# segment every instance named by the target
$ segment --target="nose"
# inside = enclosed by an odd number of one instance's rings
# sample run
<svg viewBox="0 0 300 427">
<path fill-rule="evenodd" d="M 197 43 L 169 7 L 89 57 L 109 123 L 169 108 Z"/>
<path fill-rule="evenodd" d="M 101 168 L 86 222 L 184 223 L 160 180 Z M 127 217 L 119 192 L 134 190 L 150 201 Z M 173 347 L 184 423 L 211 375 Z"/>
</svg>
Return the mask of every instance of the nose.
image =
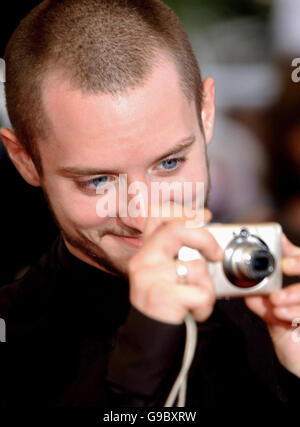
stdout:
<svg viewBox="0 0 300 427">
<path fill-rule="evenodd" d="M 150 190 L 147 183 L 143 180 L 129 180 L 127 176 L 127 182 L 122 184 L 119 189 L 118 221 L 128 228 L 135 229 L 135 234 L 138 235 L 138 231 L 142 235 L 144 228 L 148 213 L 148 208 L 150 200 Z"/>
<path fill-rule="evenodd" d="M 131 231 L 128 230 L 128 235 L 132 236 L 133 237 L 138 237 L 143 234 L 145 223 L 146 218 L 144 218 L 140 216 L 134 218 L 129 216 L 123 217 L 118 217 L 119 222 L 128 229 L 130 229 Z"/>
</svg>

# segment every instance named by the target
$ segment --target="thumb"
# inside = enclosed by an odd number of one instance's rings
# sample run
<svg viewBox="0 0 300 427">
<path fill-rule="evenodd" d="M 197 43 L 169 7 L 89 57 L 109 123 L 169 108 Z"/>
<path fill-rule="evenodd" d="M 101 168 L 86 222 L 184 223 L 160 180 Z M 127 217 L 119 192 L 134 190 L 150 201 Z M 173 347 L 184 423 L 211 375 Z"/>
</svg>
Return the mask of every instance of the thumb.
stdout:
<svg viewBox="0 0 300 427">
<path fill-rule="evenodd" d="M 245 303 L 248 308 L 257 315 L 261 318 L 262 318 L 266 323 L 271 324 L 279 322 L 273 313 L 273 306 L 270 301 L 268 296 L 254 295 L 253 296 L 249 296 L 244 298 Z"/>
</svg>

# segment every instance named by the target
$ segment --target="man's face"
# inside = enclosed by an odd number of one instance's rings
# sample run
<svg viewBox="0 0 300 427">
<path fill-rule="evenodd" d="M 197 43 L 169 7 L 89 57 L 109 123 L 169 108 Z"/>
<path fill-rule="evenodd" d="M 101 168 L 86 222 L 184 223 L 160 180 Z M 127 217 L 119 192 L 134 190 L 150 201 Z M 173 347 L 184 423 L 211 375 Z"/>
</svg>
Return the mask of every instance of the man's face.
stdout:
<svg viewBox="0 0 300 427">
<path fill-rule="evenodd" d="M 97 194 L 97 189 L 110 183 L 115 184 L 118 192 L 117 181 L 119 174 L 127 174 L 127 186 L 136 181 L 143 182 L 149 189 L 152 182 L 203 182 L 207 193 L 208 176 L 204 138 L 201 132 L 194 101 L 189 103 L 179 85 L 177 72 L 171 62 L 162 61 L 142 86 L 115 97 L 109 94 L 83 95 L 81 91 L 71 89 L 67 82 L 53 76 L 48 79 L 48 83 L 43 93 L 43 103 L 46 114 L 53 128 L 53 132 L 48 142 L 40 142 L 39 146 L 44 172 L 42 184 L 50 208 L 62 232 L 67 247 L 74 255 L 90 264 L 108 271 L 126 276 L 128 259 L 138 250 L 146 218 L 142 216 L 134 217 L 129 215 L 122 217 L 100 217 L 97 213 L 96 204 L 103 195 Z M 173 150 L 181 142 L 188 146 L 175 154 L 162 157 Z M 128 204 L 134 196 L 128 194 Z M 132 237 L 126 239 L 117 236 Z"/>
</svg>

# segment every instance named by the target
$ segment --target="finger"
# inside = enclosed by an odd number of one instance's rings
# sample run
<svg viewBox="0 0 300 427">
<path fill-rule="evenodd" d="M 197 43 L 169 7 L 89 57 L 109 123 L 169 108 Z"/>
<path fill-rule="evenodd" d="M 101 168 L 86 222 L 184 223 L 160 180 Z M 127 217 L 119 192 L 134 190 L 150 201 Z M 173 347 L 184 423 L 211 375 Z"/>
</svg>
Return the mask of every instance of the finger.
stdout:
<svg viewBox="0 0 300 427">
<path fill-rule="evenodd" d="M 184 262 L 184 266 L 186 264 L 188 273 L 186 279 L 187 281 L 186 286 L 197 286 L 208 293 L 209 300 L 211 301 L 210 307 L 207 307 L 204 312 L 202 306 L 197 307 L 191 311 L 196 320 L 202 321 L 204 317 L 207 318 L 212 312 L 216 297 L 215 287 L 211 276 L 210 276 L 207 264 L 204 260 L 194 260 L 192 261 Z"/>
<path fill-rule="evenodd" d="M 160 205 L 151 205 L 151 214 L 153 211 L 153 215 L 148 217 L 145 224 L 143 232 L 143 241 L 151 234 L 163 224 L 164 224 L 171 220 L 178 219 L 183 219 L 191 221 L 195 211 L 188 207 L 185 207 L 185 209 L 182 209 L 181 216 L 178 216 L 178 208 L 181 207 L 177 204 L 170 204 L 170 206 L 164 204 Z M 212 217 L 211 211 L 204 207 L 203 214 L 203 219 L 205 223 L 211 221 Z"/>
<path fill-rule="evenodd" d="M 140 283 L 143 281 L 139 279 L 139 274 L 145 275 L 145 269 L 140 269 L 137 273 L 135 279 L 131 284 L 131 301 L 137 306 L 145 301 L 145 292 L 142 291 L 149 286 L 147 284 L 151 284 L 147 298 L 148 306 L 150 305 L 152 314 L 158 312 L 161 306 L 168 307 L 168 305 L 175 303 L 174 299 L 178 298 L 182 296 L 184 305 L 186 309 L 190 310 L 198 321 L 201 321 L 211 313 L 215 300 L 215 290 L 211 276 L 210 276 L 207 264 L 204 260 L 194 260 L 182 263 L 187 266 L 186 283 L 182 284 L 178 282 L 178 278 L 176 270 L 176 263 L 161 263 L 155 266 L 151 270 L 151 274 L 147 273 L 147 283 L 141 289 Z M 189 288 L 192 288 L 191 294 L 193 297 L 195 288 L 200 290 L 202 299 L 202 292 L 207 294 L 204 299 L 208 305 L 207 307 L 202 304 L 197 305 L 197 298 L 190 303 L 189 297 L 190 293 Z M 180 294 L 182 291 L 177 292 L 178 287 L 183 290 L 188 287 L 186 297 Z M 135 289 L 138 285 L 139 289 L 138 291 Z M 176 305 L 180 304 L 178 300 Z"/>
<path fill-rule="evenodd" d="M 300 248 L 295 245 L 291 242 L 290 242 L 284 233 L 282 233 L 282 241 L 283 257 L 290 257 L 299 255 L 300 257 Z"/>
<path fill-rule="evenodd" d="M 215 300 L 212 294 L 205 289 L 197 286 L 189 286 L 178 284 L 174 284 L 171 286 L 167 283 L 158 282 L 153 284 L 148 290 L 146 296 L 144 295 L 146 299 L 146 304 L 143 304 L 142 312 L 147 315 L 165 321 L 174 321 L 175 318 L 179 319 L 183 319 L 187 312 L 193 312 L 196 308 L 197 312 L 196 320 L 201 321 L 207 318 L 210 314 Z M 140 306 L 140 301 L 136 298 L 131 301 L 133 305 L 139 308 Z"/>
<path fill-rule="evenodd" d="M 155 266 L 153 265 L 151 269 L 151 277 L 148 272 L 148 280 L 151 282 L 156 282 L 163 281 L 170 284 L 171 286 L 179 284 L 198 286 L 202 286 L 214 291 L 213 281 L 209 273 L 208 267 L 206 261 L 201 259 L 196 260 L 188 261 L 180 261 L 179 263 L 187 267 L 187 274 L 185 278 L 185 283 L 181 283 L 177 274 L 177 262 L 161 263 Z M 145 274 L 144 270 L 140 269 L 139 274 Z"/>
<path fill-rule="evenodd" d="M 200 304 L 196 306 L 196 308 L 191 307 L 190 310 L 194 317 L 197 321 L 201 322 L 207 319 L 211 314 L 213 310 L 214 304 L 216 300 L 216 296 L 214 284 L 212 279 L 209 273 L 208 267 L 206 261 L 202 260 L 194 260 L 192 261 L 180 262 L 187 267 L 186 286 L 198 286 L 202 290 L 207 293 L 207 304 Z"/>
<path fill-rule="evenodd" d="M 196 259 L 198 260 L 187 261 L 183 261 L 175 262 L 175 267 L 179 264 L 186 266 L 187 270 L 186 280 L 187 284 L 197 285 L 202 281 L 205 279 L 205 281 L 210 280 L 208 281 L 212 282 L 211 278 L 206 261 L 202 259 Z M 178 277 L 177 280 L 175 281 L 178 281 Z"/>
<path fill-rule="evenodd" d="M 283 273 L 286 275 L 291 276 L 296 275 L 300 275 L 300 255 L 294 255 L 292 256 L 283 258 L 282 261 L 281 265 Z"/>
<path fill-rule="evenodd" d="M 215 301 L 214 294 L 210 292 L 206 289 L 195 286 L 176 285 L 175 292 L 181 304 L 185 306 L 186 310 L 192 312 L 195 318 L 195 320 L 200 322 L 204 321 L 211 315 Z"/>
<path fill-rule="evenodd" d="M 185 229 L 182 221 L 173 220 L 168 222 L 157 229 L 155 233 L 151 234 L 144 243 L 137 256 L 141 258 L 141 262 L 148 264 L 157 263 L 175 258 L 178 254 L 179 249 L 183 246 L 187 246 L 198 250 L 202 253 L 204 257 L 210 261 L 221 261 L 224 255 L 224 251 L 219 245 L 216 240 L 210 232 L 203 228 Z"/>
<path fill-rule="evenodd" d="M 160 263 L 156 265 L 152 265 L 149 273 L 149 266 L 144 267 L 138 266 L 135 271 L 131 266 L 131 272 L 134 273 L 134 279 L 131 280 L 131 291 L 137 292 L 148 288 L 148 286 L 154 283 L 158 284 L 163 282 L 171 286 L 175 286 L 179 284 L 182 284 L 186 286 L 197 286 L 205 288 L 210 292 L 214 294 L 215 291 L 213 281 L 209 273 L 207 263 L 201 259 L 190 261 L 180 261 L 181 264 L 186 265 L 187 269 L 187 274 L 185 280 L 186 283 L 181 283 L 177 274 L 177 270 L 176 266 L 177 262 L 171 261 L 167 263 Z"/>
<path fill-rule="evenodd" d="M 283 289 L 274 292 L 270 294 L 270 300 L 274 306 L 288 306 L 298 304 L 300 304 L 300 283 L 298 283 L 286 287 Z"/>
<path fill-rule="evenodd" d="M 252 295 L 254 296 L 249 296 L 244 298 L 245 303 L 248 308 L 253 312 L 263 319 L 266 322 L 270 324 L 274 323 L 273 324 L 277 322 L 277 318 L 273 312 L 273 306 L 268 296 Z"/>
<path fill-rule="evenodd" d="M 278 307 L 274 307 L 273 312 L 277 318 L 278 318 L 285 321 L 291 321 L 296 318 L 299 318 L 300 316 L 300 304 L 297 304 L 292 306 Z"/>
</svg>

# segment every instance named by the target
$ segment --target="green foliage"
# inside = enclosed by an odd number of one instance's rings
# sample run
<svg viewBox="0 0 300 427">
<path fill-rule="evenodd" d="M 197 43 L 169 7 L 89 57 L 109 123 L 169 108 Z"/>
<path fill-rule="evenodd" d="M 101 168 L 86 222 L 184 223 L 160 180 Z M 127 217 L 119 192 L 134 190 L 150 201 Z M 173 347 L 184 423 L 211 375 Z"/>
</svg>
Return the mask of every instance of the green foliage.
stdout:
<svg viewBox="0 0 300 427">
<path fill-rule="evenodd" d="M 249 17 L 254 16 L 260 19 L 267 20 L 270 8 L 271 7 L 256 0 L 164 0 L 177 14 L 182 21 L 184 25 L 190 26 L 197 25 L 209 25 L 218 21 L 240 17 Z"/>
</svg>

